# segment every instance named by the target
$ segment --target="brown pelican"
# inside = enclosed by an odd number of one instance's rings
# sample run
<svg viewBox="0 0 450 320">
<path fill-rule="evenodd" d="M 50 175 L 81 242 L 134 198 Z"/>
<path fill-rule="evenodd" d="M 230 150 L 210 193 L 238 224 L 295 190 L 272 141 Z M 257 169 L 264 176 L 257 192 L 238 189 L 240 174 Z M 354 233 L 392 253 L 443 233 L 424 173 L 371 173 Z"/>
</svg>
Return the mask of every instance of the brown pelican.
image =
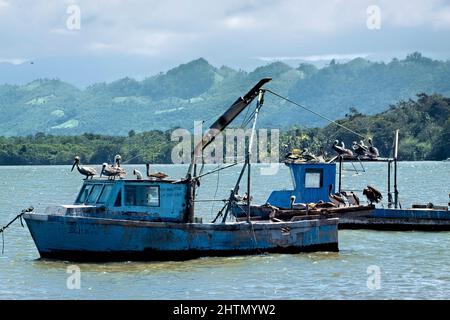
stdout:
<svg viewBox="0 0 450 320">
<path fill-rule="evenodd" d="M 92 180 L 92 177 L 97 174 L 96 170 L 93 168 L 92 167 L 80 166 L 80 157 L 78 156 L 76 156 L 74 160 L 74 163 L 72 167 L 71 171 L 73 171 L 75 166 L 77 167 L 78 172 L 87 177 L 84 179 L 88 179 L 90 176 Z"/>
<path fill-rule="evenodd" d="M 295 203 L 296 198 L 293 194 L 290 198 L 290 206 L 291 210 L 295 209 L 299 210 L 303 210 L 307 209 L 307 204 L 303 203 Z"/>
<path fill-rule="evenodd" d="M 348 194 L 344 191 L 341 193 L 347 198 L 349 205 L 354 206 L 359 206 L 360 203 L 359 198 L 356 194 L 353 193 L 353 191 Z"/>
<path fill-rule="evenodd" d="M 355 141 L 353 141 L 353 143 L 352 148 L 354 152 L 355 152 L 357 156 L 365 156 L 367 154 L 368 148 L 363 144 L 359 144 Z"/>
<path fill-rule="evenodd" d="M 332 203 L 338 206 L 338 207 L 342 205 L 345 206 L 345 202 L 344 197 L 336 194 L 332 194 L 332 190 L 333 186 L 334 185 L 330 184 L 329 189 L 329 198 Z"/>
<path fill-rule="evenodd" d="M 303 149 L 303 150 L 301 154 L 301 157 L 307 161 L 317 161 L 317 157 L 314 154 L 310 153 L 308 149 L 307 148 Z"/>
<path fill-rule="evenodd" d="M 339 147 L 339 141 L 337 140 L 335 140 L 332 147 L 339 155 L 345 157 L 345 156 L 350 157 L 354 156 L 353 155 L 353 152 L 350 150 L 345 148 L 345 146 L 344 142 L 341 142 L 341 144 Z"/>
<path fill-rule="evenodd" d="M 379 152 L 377 148 L 373 146 L 373 143 L 371 138 L 368 139 L 369 146 L 367 154 L 370 158 L 378 158 L 379 156 Z"/>
<path fill-rule="evenodd" d="M 143 177 L 142 173 L 138 170 L 134 169 L 133 171 L 133 175 L 135 175 L 137 180 L 143 180 Z"/>
<path fill-rule="evenodd" d="M 102 171 L 100 176 L 104 175 L 110 177 L 108 178 L 119 176 L 120 178 L 124 178 L 126 174 L 125 170 L 124 169 L 120 167 L 120 163 L 121 157 L 120 155 L 116 155 L 115 158 L 115 163 L 113 166 L 106 164 L 108 163 L 103 163 L 102 167 Z"/>
<path fill-rule="evenodd" d="M 146 171 L 147 177 L 160 180 L 164 179 L 168 177 L 168 175 L 162 172 L 156 172 L 150 173 L 150 164 L 147 163 L 146 166 Z"/>
<path fill-rule="evenodd" d="M 337 206 L 334 203 L 330 202 L 325 202 L 322 200 L 321 200 L 313 206 L 315 207 L 313 208 L 317 209 L 328 208 L 333 208 Z"/>
<path fill-rule="evenodd" d="M 364 194 L 370 203 L 371 204 L 373 204 L 373 202 L 378 203 L 383 198 L 381 193 L 376 189 L 370 186 L 368 186 L 364 189 L 363 190 L 363 196 Z"/>
</svg>

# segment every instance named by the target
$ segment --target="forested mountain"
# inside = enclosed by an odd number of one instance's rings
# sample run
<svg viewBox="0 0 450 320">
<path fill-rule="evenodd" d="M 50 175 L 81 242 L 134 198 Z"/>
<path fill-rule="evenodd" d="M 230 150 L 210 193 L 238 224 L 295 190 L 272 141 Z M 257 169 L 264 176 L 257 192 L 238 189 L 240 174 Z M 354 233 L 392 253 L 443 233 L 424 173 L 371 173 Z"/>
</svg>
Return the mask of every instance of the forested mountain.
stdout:
<svg viewBox="0 0 450 320">
<path fill-rule="evenodd" d="M 450 62 L 432 60 L 414 52 L 402 60 L 395 59 L 388 63 L 371 62 L 360 58 L 341 64 L 331 61 L 329 65 L 320 69 L 308 64 L 301 64 L 297 69 L 279 61 L 260 67 L 250 73 L 225 67 L 216 68 L 201 58 L 140 81 L 126 78 L 109 83 L 98 83 L 82 90 L 58 80 L 39 79 L 25 85 L 0 85 L 0 123 L 2 130 L 0 134 L 6 136 L 35 134 L 39 132 L 57 135 L 75 135 L 85 133 L 96 133 L 112 135 L 125 135 L 131 130 L 138 132 L 153 130 L 167 130 L 174 127 L 192 128 L 194 120 L 209 120 L 220 114 L 238 97 L 244 94 L 260 78 L 270 76 L 273 80 L 267 87 L 333 119 L 342 118 L 352 107 L 365 114 L 373 114 L 386 110 L 389 105 L 412 98 L 420 91 L 428 94 L 439 93 L 450 97 Z M 260 120 L 260 127 L 288 128 L 294 125 L 309 127 L 321 126 L 327 124 L 320 118 L 267 93 L 266 101 Z"/>
<path fill-rule="evenodd" d="M 88 134 L 76 136 L 55 136 L 39 133 L 33 136 L 21 137 L 0 137 L 0 165 L 23 164 L 68 164 L 72 162 L 75 155 L 81 156 L 83 163 L 101 164 L 106 161 L 112 162 L 114 155 L 121 154 L 124 162 L 135 163 L 151 162 L 156 163 L 171 163 L 171 155 L 172 149 L 176 143 L 170 140 L 171 130 L 163 131 L 155 130 L 138 134 L 131 130 L 126 136 L 111 136 Z M 364 136 L 366 140 L 371 136 L 382 157 L 390 156 L 395 129 L 400 129 L 399 160 L 442 160 L 450 158 L 450 98 L 435 94 L 429 95 L 422 93 L 414 100 L 402 101 L 395 105 L 390 106 L 388 110 L 378 114 L 369 116 L 359 113 L 356 109 L 352 109 L 344 119 L 338 120 L 339 124 Z M 345 142 L 346 146 L 351 146 L 352 142 L 361 138 L 335 124 L 330 124 L 323 128 L 304 128 L 298 127 L 282 132 L 280 146 L 287 146 L 280 151 L 285 153 L 293 148 L 308 148 L 311 152 L 318 154 L 324 151 L 331 157 L 334 153 L 331 147 L 333 140 L 337 139 Z"/>
</svg>

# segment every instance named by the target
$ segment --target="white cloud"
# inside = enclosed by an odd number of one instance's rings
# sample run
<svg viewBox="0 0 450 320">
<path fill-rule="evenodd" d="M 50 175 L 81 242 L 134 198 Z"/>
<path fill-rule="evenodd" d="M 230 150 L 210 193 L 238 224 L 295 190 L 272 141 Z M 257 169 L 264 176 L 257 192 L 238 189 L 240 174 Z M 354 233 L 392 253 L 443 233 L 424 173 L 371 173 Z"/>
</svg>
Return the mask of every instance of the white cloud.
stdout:
<svg viewBox="0 0 450 320">
<path fill-rule="evenodd" d="M 324 54 L 318 55 L 296 56 L 285 56 L 263 57 L 256 57 L 260 60 L 268 62 L 275 61 L 306 61 L 313 62 L 324 61 L 328 61 L 333 59 L 340 60 L 351 60 L 357 58 L 365 58 L 369 56 L 369 53 L 357 53 L 339 54 Z"/>
<path fill-rule="evenodd" d="M 299 59 L 312 61 L 332 56 L 336 58 L 343 54 L 327 54 L 335 52 L 365 52 L 395 50 L 420 50 L 420 37 L 403 37 L 406 31 L 420 28 L 424 32 L 422 37 L 429 39 L 434 37 L 443 38 L 450 27 L 450 7 L 445 0 L 330 0 L 318 1 L 296 0 L 164 0 L 119 0 L 35 1 L 27 0 L 12 2 L 0 0 L 0 15 L 6 6 L 9 14 L 2 14 L 0 29 L 9 31 L 0 33 L 0 40 L 3 44 L 2 56 L 57 56 L 62 55 L 117 54 L 142 55 L 165 58 L 171 57 L 175 60 L 204 56 L 225 63 L 231 59 L 258 57 L 262 59 L 295 60 Z M 374 3 L 381 8 L 382 23 L 380 31 L 369 33 L 366 26 L 366 8 Z M 75 2 L 81 8 L 81 30 L 75 32 L 66 28 L 67 6 Z M 444 41 L 438 41 L 432 50 L 448 51 Z"/>
</svg>

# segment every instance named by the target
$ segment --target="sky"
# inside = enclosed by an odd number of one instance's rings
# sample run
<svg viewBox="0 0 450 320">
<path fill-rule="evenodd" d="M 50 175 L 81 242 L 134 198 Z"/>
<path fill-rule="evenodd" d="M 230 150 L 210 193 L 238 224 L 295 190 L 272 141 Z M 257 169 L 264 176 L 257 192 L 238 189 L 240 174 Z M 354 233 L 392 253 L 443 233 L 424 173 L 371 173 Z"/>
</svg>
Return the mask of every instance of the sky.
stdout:
<svg viewBox="0 0 450 320">
<path fill-rule="evenodd" d="M 166 0 L 162 1 L 124 0 L 0 0 L 0 82 L 22 82 L 38 77 L 57 77 L 82 86 L 99 81 L 110 81 L 125 76 L 143 78 L 197 58 L 203 57 L 216 66 L 226 65 L 238 69 L 250 70 L 273 61 L 282 61 L 294 65 L 304 61 L 318 63 L 333 59 L 344 60 L 361 57 L 377 61 L 388 61 L 394 57 L 402 58 L 411 52 L 418 51 L 429 57 L 446 60 L 450 58 L 450 0 L 323 0 L 319 1 L 293 0 Z"/>
</svg>

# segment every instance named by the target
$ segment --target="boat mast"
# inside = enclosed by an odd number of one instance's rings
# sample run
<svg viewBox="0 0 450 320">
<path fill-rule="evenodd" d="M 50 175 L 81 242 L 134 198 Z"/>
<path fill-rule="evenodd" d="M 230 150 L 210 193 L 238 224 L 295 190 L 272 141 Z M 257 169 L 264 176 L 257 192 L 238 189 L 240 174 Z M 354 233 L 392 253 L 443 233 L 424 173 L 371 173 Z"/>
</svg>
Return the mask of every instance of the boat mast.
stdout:
<svg viewBox="0 0 450 320">
<path fill-rule="evenodd" d="M 258 96 L 257 104 L 253 121 L 252 129 L 250 138 L 246 157 L 247 169 L 247 222 L 250 223 L 251 206 L 251 163 L 250 163 L 252 152 L 252 147 L 255 133 L 256 129 L 256 125 L 259 112 L 264 102 L 264 90 L 260 90 Z"/>
<path fill-rule="evenodd" d="M 198 157 L 200 158 L 204 150 L 236 117 L 251 104 L 251 103 L 260 93 L 261 87 L 273 79 L 271 78 L 263 78 L 251 89 L 242 97 L 239 97 L 211 126 L 202 139 L 195 147 L 191 155 L 191 161 L 186 176 L 186 180 L 189 181 L 188 195 L 185 221 L 190 223 L 194 222 L 194 199 L 195 185 L 197 182 L 197 178 L 192 174 Z"/>
</svg>

